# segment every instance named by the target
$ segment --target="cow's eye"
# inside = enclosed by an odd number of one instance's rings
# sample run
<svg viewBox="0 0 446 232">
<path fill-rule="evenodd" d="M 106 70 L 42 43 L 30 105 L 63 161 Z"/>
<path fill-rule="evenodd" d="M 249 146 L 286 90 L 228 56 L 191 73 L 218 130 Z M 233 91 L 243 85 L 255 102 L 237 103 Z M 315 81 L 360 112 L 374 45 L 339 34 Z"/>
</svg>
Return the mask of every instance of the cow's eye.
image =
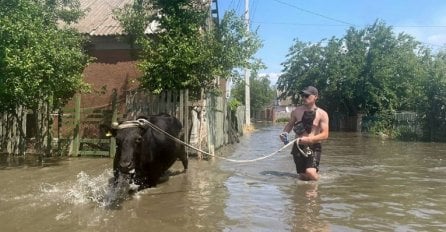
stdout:
<svg viewBox="0 0 446 232">
<path fill-rule="evenodd" d="M 139 137 L 135 139 L 136 144 L 137 143 L 140 143 L 141 142 L 141 138 Z"/>
</svg>

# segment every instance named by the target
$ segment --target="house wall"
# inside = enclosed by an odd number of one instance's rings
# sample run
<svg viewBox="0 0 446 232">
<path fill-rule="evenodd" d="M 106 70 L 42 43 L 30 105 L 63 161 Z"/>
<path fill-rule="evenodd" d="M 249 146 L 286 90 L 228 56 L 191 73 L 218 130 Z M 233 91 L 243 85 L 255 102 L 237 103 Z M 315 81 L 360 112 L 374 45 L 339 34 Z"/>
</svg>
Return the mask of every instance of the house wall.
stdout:
<svg viewBox="0 0 446 232">
<path fill-rule="evenodd" d="M 105 51 L 99 51 L 95 52 L 95 57 L 99 57 L 97 61 L 89 65 L 84 71 L 84 81 L 91 85 L 91 94 L 82 94 L 81 107 L 92 107 L 105 105 L 110 103 L 113 92 L 116 89 L 118 95 L 118 99 L 125 99 L 125 91 L 132 89 L 137 87 L 137 78 L 141 75 L 136 66 L 136 62 L 125 58 L 129 53 L 128 51 L 118 50 L 109 50 Z"/>
<path fill-rule="evenodd" d="M 137 79 L 141 74 L 137 68 L 135 58 L 132 57 L 130 46 L 118 37 L 102 37 L 92 37 L 88 49 L 89 55 L 95 59 L 85 68 L 83 73 L 84 77 L 84 81 L 90 85 L 91 89 L 90 93 L 84 94 L 81 95 L 81 108 L 102 107 L 111 103 L 113 91 L 116 90 L 118 95 L 118 99 L 125 99 L 125 91 L 136 88 L 139 85 Z M 67 104 L 67 108 L 73 108 L 75 102 L 71 101 Z"/>
</svg>

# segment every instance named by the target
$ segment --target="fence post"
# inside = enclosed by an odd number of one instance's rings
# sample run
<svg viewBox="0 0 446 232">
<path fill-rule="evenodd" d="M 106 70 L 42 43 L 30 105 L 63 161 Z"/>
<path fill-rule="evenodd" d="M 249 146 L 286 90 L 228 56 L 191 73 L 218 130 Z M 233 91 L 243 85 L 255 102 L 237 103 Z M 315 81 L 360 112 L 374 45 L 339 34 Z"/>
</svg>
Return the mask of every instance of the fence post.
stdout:
<svg viewBox="0 0 446 232">
<path fill-rule="evenodd" d="M 354 131 L 361 133 L 362 131 L 362 119 L 364 115 L 364 114 L 361 113 L 357 113 L 356 123 L 355 128 L 356 130 Z"/>
<path fill-rule="evenodd" d="M 80 93 L 76 93 L 74 97 L 75 102 L 75 106 L 74 125 L 75 123 L 73 139 L 72 151 L 72 155 L 77 156 L 79 155 L 80 139 L 80 112 L 81 98 Z"/>
<path fill-rule="evenodd" d="M 117 94 L 116 89 L 113 90 L 112 99 L 112 119 L 111 121 L 112 125 L 110 126 L 113 126 L 113 123 L 117 122 L 117 114 L 118 110 L 117 103 Z M 116 148 L 116 140 L 112 135 L 110 138 L 109 155 L 110 157 L 114 157 L 115 156 Z"/>
<path fill-rule="evenodd" d="M 180 90 L 179 93 L 179 113 L 178 117 L 180 120 L 183 126 L 183 129 L 184 127 L 184 105 L 183 107 L 184 101 L 184 90 Z M 185 128 L 184 131 L 185 134 L 187 130 Z"/>
<path fill-rule="evenodd" d="M 184 96 L 183 100 L 184 100 L 183 104 L 184 110 L 183 109 L 184 117 L 184 127 L 185 129 L 184 142 L 189 143 L 189 107 L 188 101 L 189 103 L 189 92 L 187 88 L 184 92 Z M 186 153 L 188 157 L 189 155 L 189 150 L 185 150 L 187 151 Z"/>
</svg>

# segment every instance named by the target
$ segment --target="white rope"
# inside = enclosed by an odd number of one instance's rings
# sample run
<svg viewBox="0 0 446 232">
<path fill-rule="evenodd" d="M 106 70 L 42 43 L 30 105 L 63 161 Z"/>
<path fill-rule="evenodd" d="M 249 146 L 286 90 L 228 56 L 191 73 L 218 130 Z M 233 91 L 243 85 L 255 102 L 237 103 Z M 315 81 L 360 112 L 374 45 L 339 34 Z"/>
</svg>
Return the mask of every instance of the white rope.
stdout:
<svg viewBox="0 0 446 232">
<path fill-rule="evenodd" d="M 297 138 L 291 141 L 278 150 L 267 155 L 253 159 L 245 160 L 238 160 L 217 156 L 208 152 L 199 149 L 192 146 L 169 134 L 160 128 L 145 119 L 138 119 L 137 122 L 143 123 L 148 125 L 155 130 L 164 134 L 173 140 L 177 142 L 186 146 L 187 147 L 207 155 L 225 160 L 232 162 L 240 163 L 253 162 L 265 159 L 271 157 L 276 154 L 282 151 L 287 147 L 293 144 L 295 143 L 293 142 L 299 143 L 300 139 L 301 138 Z M 135 124 L 132 125 L 136 126 Z"/>
</svg>

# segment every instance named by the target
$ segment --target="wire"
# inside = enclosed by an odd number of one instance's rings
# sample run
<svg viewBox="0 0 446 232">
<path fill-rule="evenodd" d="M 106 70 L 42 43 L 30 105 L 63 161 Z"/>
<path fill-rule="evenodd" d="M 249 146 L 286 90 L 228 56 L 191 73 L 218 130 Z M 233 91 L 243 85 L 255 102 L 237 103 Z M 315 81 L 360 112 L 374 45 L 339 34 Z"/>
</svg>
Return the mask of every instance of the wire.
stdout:
<svg viewBox="0 0 446 232">
<path fill-rule="evenodd" d="M 233 6 L 234 2 L 234 0 L 231 0 L 230 5 L 229 3 L 229 8 L 231 8 Z"/>
<path fill-rule="evenodd" d="M 236 11 L 236 12 L 240 12 L 239 11 L 241 5 L 241 1 L 243 0 L 239 0 L 237 4 Z"/>
<path fill-rule="evenodd" d="M 354 24 L 341 20 L 337 19 L 318 13 L 305 9 L 296 6 L 292 4 L 288 3 L 278 0 L 273 0 L 275 1 L 282 4 L 299 10 L 307 13 L 321 17 L 329 20 L 337 22 L 351 26 L 355 26 Z"/>
<path fill-rule="evenodd" d="M 446 25 L 395 25 L 397 26 L 392 25 L 392 27 L 407 28 L 405 27 L 410 28 L 446 28 Z"/>
<path fill-rule="evenodd" d="M 258 3 L 259 2 L 255 0 L 251 0 L 251 9 L 254 9 L 250 12 L 252 12 L 250 15 L 250 25 L 251 23 L 250 27 L 251 29 L 252 23 L 253 25 L 252 19 L 254 19 L 256 15 L 257 11 Z"/>
<path fill-rule="evenodd" d="M 310 26 L 315 27 L 313 26 L 326 27 L 345 27 L 345 24 L 311 24 L 301 23 L 283 22 L 275 22 L 257 21 L 252 21 L 252 23 L 259 24 L 270 24 L 283 25 L 287 25 L 304 26 Z"/>
<path fill-rule="evenodd" d="M 252 21 L 253 23 L 260 24 L 268 24 L 287 25 L 306 26 L 311 26 L 330 27 L 343 27 L 346 25 L 344 24 L 317 24 L 305 23 L 285 22 L 278 22 L 258 21 Z M 394 28 L 442 28 L 446 29 L 446 25 L 417 25 L 388 25 Z"/>
</svg>

